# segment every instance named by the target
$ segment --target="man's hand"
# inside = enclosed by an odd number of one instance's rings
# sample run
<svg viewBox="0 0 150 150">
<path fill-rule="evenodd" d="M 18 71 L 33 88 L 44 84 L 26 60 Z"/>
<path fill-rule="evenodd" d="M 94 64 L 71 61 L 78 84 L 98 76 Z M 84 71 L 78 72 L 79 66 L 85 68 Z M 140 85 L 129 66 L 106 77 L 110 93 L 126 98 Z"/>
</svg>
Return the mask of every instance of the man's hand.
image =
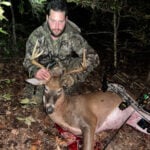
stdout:
<svg viewBox="0 0 150 150">
<path fill-rule="evenodd" d="M 46 69 L 42 68 L 43 69 L 39 69 L 36 73 L 35 76 L 37 79 L 44 80 L 48 81 L 51 77 L 51 76 L 50 72 Z"/>
</svg>

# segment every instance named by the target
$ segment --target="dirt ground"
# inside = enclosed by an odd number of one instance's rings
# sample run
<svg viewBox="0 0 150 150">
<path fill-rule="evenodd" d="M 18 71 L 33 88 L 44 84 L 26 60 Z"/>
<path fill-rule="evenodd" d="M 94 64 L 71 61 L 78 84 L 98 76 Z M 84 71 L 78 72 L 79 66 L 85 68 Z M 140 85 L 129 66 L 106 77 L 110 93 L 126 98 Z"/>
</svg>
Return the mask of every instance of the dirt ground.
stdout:
<svg viewBox="0 0 150 150">
<path fill-rule="evenodd" d="M 49 119 L 43 110 L 42 105 L 37 105 L 33 103 L 21 104 L 22 96 L 22 92 L 25 85 L 25 80 L 27 77 L 23 68 L 22 63 L 23 59 L 15 59 L 11 61 L 7 60 L 0 63 L 0 150 L 59 150 L 59 147 L 57 147 L 56 140 L 60 138 L 64 140 L 60 135 L 57 130 L 54 123 Z M 144 134 L 137 131 L 131 127 L 124 124 L 121 129 L 117 131 L 106 131 L 101 133 L 97 136 L 98 146 L 97 150 L 103 150 L 101 149 L 112 150 L 150 150 L 150 136 Z M 100 80 L 99 73 L 95 71 L 95 72 L 91 74 L 85 83 L 82 90 L 94 90 L 100 88 Z M 66 147 L 61 149 L 67 149 Z"/>
</svg>

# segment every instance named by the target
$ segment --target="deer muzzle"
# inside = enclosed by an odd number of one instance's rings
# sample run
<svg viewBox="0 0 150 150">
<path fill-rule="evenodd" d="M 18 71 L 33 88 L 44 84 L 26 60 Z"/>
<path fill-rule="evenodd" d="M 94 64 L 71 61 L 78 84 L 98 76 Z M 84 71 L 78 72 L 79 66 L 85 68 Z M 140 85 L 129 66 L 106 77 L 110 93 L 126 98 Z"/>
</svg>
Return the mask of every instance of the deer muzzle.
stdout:
<svg viewBox="0 0 150 150">
<path fill-rule="evenodd" d="M 45 108 L 46 110 L 47 115 L 48 114 L 52 114 L 54 111 L 54 105 L 51 105 Z"/>
</svg>

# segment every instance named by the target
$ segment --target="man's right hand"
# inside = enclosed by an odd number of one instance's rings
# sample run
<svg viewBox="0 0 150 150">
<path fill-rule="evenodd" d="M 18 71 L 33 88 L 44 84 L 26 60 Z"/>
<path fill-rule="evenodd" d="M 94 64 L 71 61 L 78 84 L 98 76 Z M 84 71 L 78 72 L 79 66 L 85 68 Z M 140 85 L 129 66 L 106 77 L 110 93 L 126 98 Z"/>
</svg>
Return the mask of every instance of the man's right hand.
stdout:
<svg viewBox="0 0 150 150">
<path fill-rule="evenodd" d="M 50 74 L 49 70 L 48 70 L 44 68 L 40 69 L 36 72 L 35 77 L 36 78 L 42 80 L 46 80 L 47 81 L 51 78 L 51 74 Z"/>
</svg>

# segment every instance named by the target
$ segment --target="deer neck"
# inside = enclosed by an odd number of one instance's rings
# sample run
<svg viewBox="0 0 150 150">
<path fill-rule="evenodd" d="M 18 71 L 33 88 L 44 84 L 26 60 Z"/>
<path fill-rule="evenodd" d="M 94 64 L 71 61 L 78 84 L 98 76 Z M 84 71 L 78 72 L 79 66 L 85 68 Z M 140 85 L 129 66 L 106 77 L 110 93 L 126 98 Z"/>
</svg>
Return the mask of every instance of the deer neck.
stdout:
<svg viewBox="0 0 150 150">
<path fill-rule="evenodd" d="M 62 109 L 67 105 L 68 97 L 65 95 L 64 90 L 61 96 L 60 96 L 55 105 L 57 107 L 55 108 Z"/>
</svg>

